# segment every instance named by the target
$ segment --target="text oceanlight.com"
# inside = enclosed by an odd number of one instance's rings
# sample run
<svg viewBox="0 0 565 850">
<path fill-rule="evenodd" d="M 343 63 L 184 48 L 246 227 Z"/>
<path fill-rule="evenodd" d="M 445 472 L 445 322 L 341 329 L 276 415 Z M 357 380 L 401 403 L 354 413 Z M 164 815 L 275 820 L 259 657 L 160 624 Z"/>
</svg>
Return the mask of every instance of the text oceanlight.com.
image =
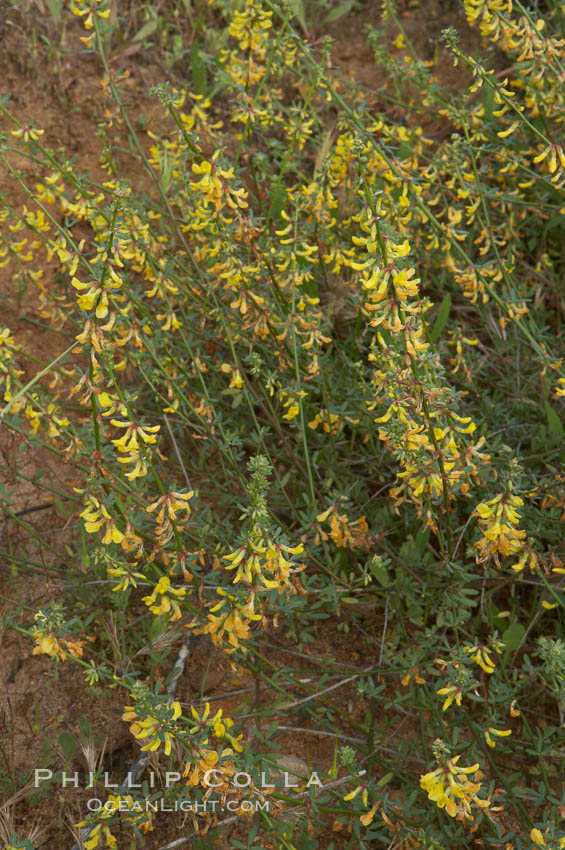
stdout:
<svg viewBox="0 0 565 850">
<path fill-rule="evenodd" d="M 126 800 L 108 800 L 104 801 L 95 797 L 90 799 L 85 803 L 89 812 L 96 812 L 103 810 L 110 812 L 148 812 L 191 812 L 195 814 L 202 814 L 212 812 L 252 812 L 263 811 L 270 812 L 270 800 L 229 800 L 224 802 L 213 799 L 202 801 L 193 801 L 186 799 L 173 801 L 157 800 L 130 801 Z"/>
</svg>

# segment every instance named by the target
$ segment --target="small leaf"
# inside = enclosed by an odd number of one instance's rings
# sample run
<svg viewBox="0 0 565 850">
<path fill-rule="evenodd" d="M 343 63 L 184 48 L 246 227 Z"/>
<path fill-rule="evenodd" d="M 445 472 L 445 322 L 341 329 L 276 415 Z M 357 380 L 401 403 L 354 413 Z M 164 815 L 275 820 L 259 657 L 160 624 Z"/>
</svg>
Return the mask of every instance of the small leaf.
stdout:
<svg viewBox="0 0 565 850">
<path fill-rule="evenodd" d="M 488 85 L 483 87 L 483 104 L 485 112 L 485 121 L 490 121 L 492 117 L 493 110 L 495 105 L 494 96 L 494 89 L 491 89 Z"/>
<path fill-rule="evenodd" d="M 195 92 L 198 95 L 205 96 L 207 91 L 207 73 L 198 41 L 195 40 L 192 47 L 191 56 L 191 67 L 193 84 Z"/>
<path fill-rule="evenodd" d="M 386 567 L 381 563 L 373 564 L 375 563 L 371 562 L 370 567 L 371 572 L 379 584 L 384 588 L 390 586 L 390 579 Z"/>
<path fill-rule="evenodd" d="M 351 9 L 353 4 L 353 0 L 346 0 L 346 2 L 341 3 L 336 7 L 329 11 L 322 21 L 322 25 L 324 25 L 335 22 L 348 13 Z"/>
<path fill-rule="evenodd" d="M 168 155 L 167 151 L 165 151 L 162 163 L 161 172 L 162 187 L 165 193 L 167 192 L 170 185 L 171 180 L 173 172 L 173 161 Z"/>
<path fill-rule="evenodd" d="M 421 559 L 424 555 L 429 540 L 430 532 L 430 527 L 422 526 L 419 530 L 415 538 L 414 542 L 418 556 Z"/>
<path fill-rule="evenodd" d="M 546 233 L 550 230 L 558 226 L 563 226 L 564 220 L 563 214 L 564 213 L 560 212 L 549 220 L 545 226 L 544 233 Z"/>
<path fill-rule="evenodd" d="M 435 343 L 446 324 L 449 317 L 451 306 L 451 295 L 449 292 L 444 298 L 441 304 L 433 327 L 429 335 L 430 343 Z"/>
<path fill-rule="evenodd" d="M 297 19 L 305 34 L 308 35 L 308 31 L 304 6 L 302 0 L 288 0 L 288 5 L 294 17 Z"/>
<path fill-rule="evenodd" d="M 48 0 L 49 12 L 54 21 L 58 22 L 60 18 L 62 10 L 63 4 L 63 0 Z"/>
<path fill-rule="evenodd" d="M 63 519 L 67 519 L 69 514 L 69 510 L 65 504 L 58 496 L 54 496 L 53 501 L 54 506 L 57 512 Z"/>
<path fill-rule="evenodd" d="M 157 27 L 157 21 L 153 19 L 146 22 L 135 35 L 131 40 L 133 42 L 141 42 L 148 37 L 154 33 Z"/>
<path fill-rule="evenodd" d="M 159 617 L 154 617 L 151 622 L 149 629 L 149 639 L 151 643 L 154 640 L 162 634 L 163 634 L 167 627 L 167 625 L 163 618 Z"/>
<path fill-rule="evenodd" d="M 547 400 L 546 399 L 545 405 L 548 427 L 551 433 L 562 436 L 565 434 L 565 430 L 559 416 Z"/>
<path fill-rule="evenodd" d="M 78 725 L 81 733 L 84 737 L 88 738 L 91 734 L 91 727 L 89 719 L 81 716 L 78 720 Z"/>
<path fill-rule="evenodd" d="M 78 742 L 76 738 L 72 733 L 65 731 L 60 733 L 58 740 L 61 747 L 66 757 L 70 759 L 78 747 Z"/>
<path fill-rule="evenodd" d="M 520 646 L 526 633 L 525 627 L 518 623 L 513 623 L 503 632 L 502 639 L 505 645 L 508 650 L 515 650 Z"/>
<path fill-rule="evenodd" d="M 135 35 L 132 39 L 122 43 L 111 54 L 110 59 L 113 61 L 117 59 L 122 60 L 139 52 L 143 47 L 144 40 L 150 36 L 157 29 L 157 21 L 153 19 L 146 22 Z"/>
<path fill-rule="evenodd" d="M 285 187 L 278 183 L 271 194 L 270 201 L 270 213 L 272 219 L 278 219 L 285 205 L 287 196 Z"/>
</svg>

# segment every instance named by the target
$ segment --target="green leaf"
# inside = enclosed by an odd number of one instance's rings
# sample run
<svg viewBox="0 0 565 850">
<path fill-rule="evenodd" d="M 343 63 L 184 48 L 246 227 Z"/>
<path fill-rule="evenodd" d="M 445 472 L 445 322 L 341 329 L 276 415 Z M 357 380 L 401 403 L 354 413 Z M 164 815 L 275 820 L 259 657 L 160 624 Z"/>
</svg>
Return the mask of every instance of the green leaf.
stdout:
<svg viewBox="0 0 565 850">
<path fill-rule="evenodd" d="M 48 0 L 49 12 L 54 21 L 58 22 L 60 18 L 63 6 L 63 0 Z"/>
<path fill-rule="evenodd" d="M 192 45 L 191 58 L 191 66 L 193 85 L 195 91 L 197 95 L 205 96 L 207 91 L 207 73 L 205 64 L 203 60 L 198 41 L 196 39 Z"/>
<path fill-rule="evenodd" d="M 167 151 L 165 151 L 162 163 L 162 172 L 161 177 L 163 190 L 165 193 L 168 191 L 173 173 L 173 160 L 169 156 Z"/>
<path fill-rule="evenodd" d="M 150 624 L 148 633 L 150 641 L 152 642 L 158 637 L 164 633 L 167 627 L 166 621 L 161 617 L 154 617 Z"/>
<path fill-rule="evenodd" d="M 81 716 L 78 720 L 78 725 L 82 735 L 88 738 L 91 734 L 91 727 L 89 719 Z"/>
<path fill-rule="evenodd" d="M 558 226 L 562 227 L 564 222 L 564 218 L 562 212 L 549 219 L 545 227 L 544 232 L 545 234 L 550 230 Z"/>
<path fill-rule="evenodd" d="M 505 645 L 508 650 L 515 650 L 520 646 L 526 633 L 525 627 L 518 623 L 513 623 L 502 633 L 502 639 Z"/>
<path fill-rule="evenodd" d="M 288 5 L 294 17 L 297 19 L 305 34 L 308 34 L 308 31 L 304 6 L 302 0 L 288 0 Z"/>
<path fill-rule="evenodd" d="M 565 430 L 559 416 L 548 401 L 546 399 L 545 405 L 548 427 L 551 433 L 562 436 L 565 435 Z"/>
<path fill-rule="evenodd" d="M 399 159 L 407 159 L 412 156 L 413 152 L 413 148 L 408 142 L 402 141 L 399 146 L 397 155 Z"/>
<path fill-rule="evenodd" d="M 495 103 L 494 98 L 494 89 L 492 89 L 487 85 L 483 87 L 483 102 L 485 113 L 485 121 L 490 121 L 491 120 L 494 107 Z"/>
<path fill-rule="evenodd" d="M 429 334 L 429 338 L 432 344 L 436 342 L 446 324 L 449 317 L 451 306 L 451 295 L 449 292 L 444 298 L 440 306 L 433 328 Z"/>
<path fill-rule="evenodd" d="M 387 570 L 385 566 L 381 563 L 375 564 L 371 561 L 370 566 L 371 572 L 379 584 L 384 588 L 390 586 L 390 578 Z"/>
<path fill-rule="evenodd" d="M 419 530 L 416 536 L 414 541 L 417 552 L 420 559 L 423 558 L 429 540 L 430 534 L 430 529 L 426 526 L 422 526 Z"/>
<path fill-rule="evenodd" d="M 351 9 L 353 4 L 353 0 L 346 0 L 346 2 L 341 3 L 336 7 L 329 11 L 325 17 L 323 18 L 322 25 L 324 25 L 335 22 L 348 13 Z"/>
<path fill-rule="evenodd" d="M 151 19 L 144 24 L 131 40 L 132 43 L 141 42 L 148 37 L 154 33 L 157 27 L 157 22 L 155 19 Z"/>
<path fill-rule="evenodd" d="M 63 519 L 67 519 L 69 513 L 69 509 L 65 504 L 58 496 L 54 496 L 53 501 L 54 506 L 57 512 Z"/>
<path fill-rule="evenodd" d="M 286 203 L 287 196 L 285 187 L 282 184 L 278 183 L 271 194 L 270 201 L 270 211 L 272 219 L 278 219 Z"/>
<path fill-rule="evenodd" d="M 60 733 L 58 740 L 61 747 L 66 757 L 70 760 L 78 747 L 78 742 L 76 738 L 71 732 L 64 731 Z"/>
<path fill-rule="evenodd" d="M 132 39 L 121 43 L 116 48 L 110 55 L 110 59 L 114 60 L 118 57 L 123 58 L 134 55 L 140 51 L 143 47 L 143 42 L 157 30 L 157 22 L 154 18 L 146 22 L 138 31 Z M 103 23 L 108 27 L 110 19 Z"/>
</svg>

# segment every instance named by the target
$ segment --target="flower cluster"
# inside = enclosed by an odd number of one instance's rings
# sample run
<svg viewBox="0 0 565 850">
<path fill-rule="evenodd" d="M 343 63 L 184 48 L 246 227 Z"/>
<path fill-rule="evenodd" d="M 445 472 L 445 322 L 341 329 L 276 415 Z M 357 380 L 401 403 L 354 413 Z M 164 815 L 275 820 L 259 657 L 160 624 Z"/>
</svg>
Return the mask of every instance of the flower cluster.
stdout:
<svg viewBox="0 0 565 850">
<path fill-rule="evenodd" d="M 219 644 L 227 637 L 230 653 L 250 638 L 252 622 L 266 622 L 265 612 L 268 607 L 269 597 L 285 594 L 289 596 L 301 591 L 299 580 L 296 576 L 305 569 L 305 565 L 293 563 L 292 557 L 305 551 L 303 545 L 290 546 L 277 540 L 269 527 L 266 499 L 270 466 L 265 457 L 257 456 L 248 463 L 251 474 L 250 491 L 254 502 L 249 512 L 249 528 L 242 543 L 237 549 L 223 557 L 225 571 L 237 570 L 232 579 L 232 593 L 220 586 L 216 590 L 221 599 L 210 607 L 207 625 L 196 628 L 196 633 L 209 633 L 215 643 Z"/>
<path fill-rule="evenodd" d="M 478 796 L 481 786 L 481 782 L 476 780 L 480 774 L 479 763 L 464 768 L 458 764 L 460 756 L 455 756 L 451 759 L 440 755 L 440 767 L 420 777 L 420 787 L 428 794 L 428 798 L 437 804 L 438 808 L 444 809 L 449 816 L 473 821 L 473 808 L 486 809 L 490 808 L 490 801 Z M 470 780 L 469 775 L 474 775 L 475 781 Z"/>
<path fill-rule="evenodd" d="M 523 500 L 510 492 L 506 492 L 478 505 L 475 510 L 478 517 L 482 536 L 475 544 L 477 551 L 477 563 L 484 563 L 492 557 L 499 566 L 499 556 L 506 557 L 515 555 L 521 551 L 524 546 L 525 532 L 517 528 L 520 518 L 520 514 L 517 509 L 524 504 Z"/>
<path fill-rule="evenodd" d="M 50 656 L 58 661 L 63 661 L 70 656 L 74 658 L 81 658 L 86 640 L 78 638 L 72 631 L 76 632 L 77 620 L 65 622 L 63 618 L 63 611 L 60 606 L 52 604 L 49 609 L 41 609 L 35 616 L 35 627 L 32 634 L 36 644 L 33 650 L 33 655 L 42 654 Z"/>
</svg>

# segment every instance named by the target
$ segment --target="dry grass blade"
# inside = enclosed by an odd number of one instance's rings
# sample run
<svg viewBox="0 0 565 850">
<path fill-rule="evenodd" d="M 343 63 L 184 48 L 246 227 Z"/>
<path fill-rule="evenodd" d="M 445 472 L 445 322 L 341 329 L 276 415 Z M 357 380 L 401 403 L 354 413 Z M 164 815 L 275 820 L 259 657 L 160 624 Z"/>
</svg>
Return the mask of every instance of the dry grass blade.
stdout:
<svg viewBox="0 0 565 850">
<path fill-rule="evenodd" d="M 135 655 L 134 657 L 141 655 L 147 655 L 154 651 L 159 652 L 169 648 L 175 644 L 182 633 L 180 629 L 176 628 L 172 628 L 160 635 L 140 649 Z"/>
</svg>

